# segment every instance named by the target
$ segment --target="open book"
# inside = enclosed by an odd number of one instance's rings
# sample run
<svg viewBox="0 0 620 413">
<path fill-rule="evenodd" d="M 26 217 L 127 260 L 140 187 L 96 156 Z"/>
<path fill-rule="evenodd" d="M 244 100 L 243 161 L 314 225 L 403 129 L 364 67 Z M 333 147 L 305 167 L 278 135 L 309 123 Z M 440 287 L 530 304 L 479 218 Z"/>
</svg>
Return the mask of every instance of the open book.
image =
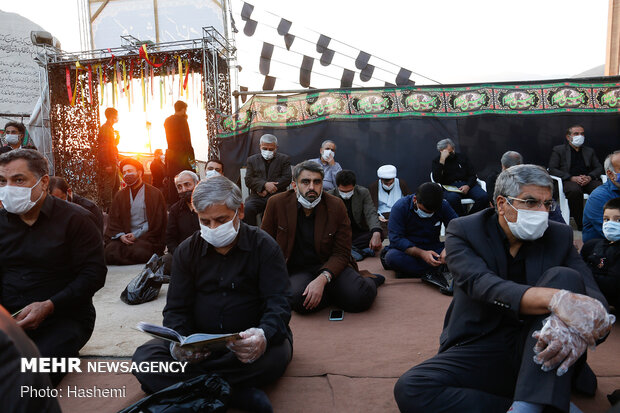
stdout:
<svg viewBox="0 0 620 413">
<path fill-rule="evenodd" d="M 452 192 L 463 193 L 458 187 L 451 185 L 443 185 L 442 183 L 442 187 L 446 190 Z"/>
<path fill-rule="evenodd" d="M 181 335 L 174 330 L 169 328 L 144 322 L 141 322 L 135 327 L 139 330 L 156 338 L 163 339 L 171 342 L 178 343 L 183 347 L 195 347 L 201 349 L 207 348 L 210 352 L 226 349 L 226 343 L 242 338 L 238 333 L 224 334 L 215 334 L 197 333 L 186 337 Z"/>
</svg>

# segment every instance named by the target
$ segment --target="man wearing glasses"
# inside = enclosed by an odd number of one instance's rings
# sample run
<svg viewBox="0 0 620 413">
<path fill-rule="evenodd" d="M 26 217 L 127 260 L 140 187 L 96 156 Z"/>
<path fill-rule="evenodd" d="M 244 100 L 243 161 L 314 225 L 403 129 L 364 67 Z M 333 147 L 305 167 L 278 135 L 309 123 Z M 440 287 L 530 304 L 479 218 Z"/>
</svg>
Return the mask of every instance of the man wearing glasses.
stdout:
<svg viewBox="0 0 620 413">
<path fill-rule="evenodd" d="M 572 381 L 580 383 L 579 390 L 594 394 L 596 379 L 585 363 L 585 349 L 599 343 L 606 337 L 615 318 L 607 313 L 607 304 L 591 273 L 573 246 L 573 234 L 570 227 L 548 220 L 548 213 L 556 207 L 552 197 L 553 184 L 551 178 L 543 168 L 533 165 L 516 165 L 502 172 L 497 179 L 494 196 L 496 206 L 472 215 L 453 220 L 448 227 L 446 240 L 447 264 L 454 278 L 454 298 L 447 312 L 438 355 L 407 371 L 395 385 L 395 397 L 401 411 L 465 412 L 474 411 L 542 412 L 549 406 L 558 411 L 569 412 Z"/>
</svg>

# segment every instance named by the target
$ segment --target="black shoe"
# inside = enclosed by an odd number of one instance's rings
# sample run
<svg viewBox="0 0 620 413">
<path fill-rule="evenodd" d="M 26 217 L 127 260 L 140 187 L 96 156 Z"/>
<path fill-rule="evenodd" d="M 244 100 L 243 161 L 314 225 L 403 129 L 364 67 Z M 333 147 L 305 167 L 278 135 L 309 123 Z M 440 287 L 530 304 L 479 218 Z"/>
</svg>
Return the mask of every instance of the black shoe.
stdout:
<svg viewBox="0 0 620 413">
<path fill-rule="evenodd" d="M 449 285 L 442 272 L 438 268 L 433 270 L 432 270 L 427 273 L 422 277 L 422 281 L 432 284 L 441 288 L 449 288 Z"/>
<path fill-rule="evenodd" d="M 392 270 L 392 269 L 387 263 L 385 259 L 385 257 L 389 249 L 389 247 L 387 246 L 385 247 L 384 247 L 380 253 L 380 260 L 383 267 L 387 270 Z"/>
<path fill-rule="evenodd" d="M 447 271 L 443 273 L 443 276 L 446 281 L 447 285 L 446 287 L 440 287 L 439 291 L 443 294 L 449 296 L 453 296 L 453 290 L 454 282 L 453 277 L 451 273 Z"/>
<path fill-rule="evenodd" d="M 229 407 L 249 412 L 262 413 L 273 413 L 273 408 L 269 399 L 265 392 L 255 387 L 234 387 L 232 390 Z"/>
</svg>

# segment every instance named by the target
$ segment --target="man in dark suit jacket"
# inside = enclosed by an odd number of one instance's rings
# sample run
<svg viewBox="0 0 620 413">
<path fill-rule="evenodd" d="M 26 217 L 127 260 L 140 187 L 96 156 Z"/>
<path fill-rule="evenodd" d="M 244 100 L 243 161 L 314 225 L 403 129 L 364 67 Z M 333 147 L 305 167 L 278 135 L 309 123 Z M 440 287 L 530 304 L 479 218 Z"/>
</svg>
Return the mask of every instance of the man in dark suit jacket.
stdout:
<svg viewBox="0 0 620 413">
<path fill-rule="evenodd" d="M 256 216 L 265 210 L 268 199 L 274 194 L 284 192 L 291 183 L 291 169 L 289 156 L 281 153 L 277 152 L 278 145 L 276 136 L 269 134 L 264 134 L 260 139 L 260 153 L 250 156 L 247 160 L 247 169 L 245 179 L 246 185 L 250 192 L 249 196 L 245 201 L 245 216 L 244 220 L 247 224 L 257 226 Z"/>
<path fill-rule="evenodd" d="M 568 128 L 566 132 L 566 142 L 561 145 L 554 146 L 549 162 L 549 173 L 562 178 L 564 191 L 568 201 L 571 214 L 574 218 L 579 230 L 582 230 L 583 204 L 583 193 L 589 194 L 602 183 L 600 176 L 603 172 L 603 168 L 592 148 L 583 145 L 585 138 L 584 128 L 580 125 L 575 125 Z"/>
<path fill-rule="evenodd" d="M 589 270 L 573 246 L 572 231 L 568 226 L 548 220 L 547 213 L 553 207 L 551 179 L 544 169 L 533 165 L 517 165 L 501 173 L 496 183 L 496 211 L 490 208 L 473 215 L 453 220 L 448 227 L 446 240 L 447 262 L 454 279 L 454 298 L 447 312 L 438 355 L 409 370 L 401 377 L 395 387 L 396 400 L 402 412 L 424 411 L 433 412 L 493 412 L 518 411 L 523 407 L 532 407 L 541 412 L 548 406 L 563 412 L 569 411 L 571 383 L 575 373 L 589 371 L 582 356 L 588 344 L 602 341 L 611 328 L 613 317 L 606 313 L 606 302 Z M 531 335 L 542 328 L 543 334 Z"/>
<path fill-rule="evenodd" d="M 61 177 L 54 176 L 50 178 L 50 183 L 48 189 L 49 193 L 53 196 L 60 199 L 73 203 L 82 207 L 90 212 L 92 220 L 103 235 L 104 229 L 104 218 L 101 209 L 92 201 L 86 198 L 73 193 L 72 189 L 69 186 L 65 179 Z"/>
<path fill-rule="evenodd" d="M 341 170 L 336 176 L 336 188 L 327 192 L 343 200 L 351 223 L 352 235 L 352 256 L 356 261 L 360 261 L 367 256 L 374 256 L 374 252 L 381 250 L 382 244 L 382 231 L 377 212 L 372 200 L 368 189 L 356 184 L 356 177 L 354 172 L 350 170 Z"/>
<path fill-rule="evenodd" d="M 261 228 L 270 234 L 276 241 L 284 253 L 291 282 L 291 305 L 294 310 L 301 313 L 317 311 L 331 304 L 351 312 L 360 312 L 369 308 L 376 297 L 377 287 L 384 281 L 384 277 L 371 274 L 367 277 L 362 277 L 358 271 L 357 266 L 351 258 L 351 226 L 344 203 L 340 199 L 323 192 L 324 171 L 320 165 L 311 161 L 306 161 L 295 166 L 294 173 L 293 189 L 281 194 L 277 194 L 268 201 L 263 218 Z"/>
</svg>

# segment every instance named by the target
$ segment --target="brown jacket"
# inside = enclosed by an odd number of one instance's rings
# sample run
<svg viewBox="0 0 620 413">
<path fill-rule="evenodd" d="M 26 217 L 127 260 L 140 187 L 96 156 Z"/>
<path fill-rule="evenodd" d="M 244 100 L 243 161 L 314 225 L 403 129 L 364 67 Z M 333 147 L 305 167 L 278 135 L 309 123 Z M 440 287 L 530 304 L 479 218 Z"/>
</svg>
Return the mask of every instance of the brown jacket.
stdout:
<svg viewBox="0 0 620 413">
<path fill-rule="evenodd" d="M 145 183 L 145 199 L 147 220 L 149 225 L 148 231 L 139 238 L 152 243 L 154 248 L 159 254 L 163 253 L 164 247 L 165 234 L 167 223 L 167 213 L 166 204 L 161 191 L 150 185 Z M 118 192 L 113 201 L 110 212 L 109 224 L 105 234 L 105 241 L 109 242 L 111 237 L 122 232 L 127 233 L 131 233 L 130 194 L 130 189 L 127 187 Z"/>
<path fill-rule="evenodd" d="M 324 263 L 322 268 L 329 270 L 334 276 L 338 276 L 348 265 L 357 270 L 357 266 L 351 258 L 352 236 L 351 227 L 346 208 L 341 199 L 327 193 L 323 192 L 321 201 L 314 209 L 316 215 L 315 220 L 315 230 L 314 234 L 315 250 L 320 259 Z M 276 241 L 282 250 L 287 261 L 290 257 L 294 246 L 298 212 L 296 191 L 292 189 L 283 193 L 277 194 L 271 197 L 268 202 L 263 216 L 261 228 L 271 235 Z"/>
</svg>

